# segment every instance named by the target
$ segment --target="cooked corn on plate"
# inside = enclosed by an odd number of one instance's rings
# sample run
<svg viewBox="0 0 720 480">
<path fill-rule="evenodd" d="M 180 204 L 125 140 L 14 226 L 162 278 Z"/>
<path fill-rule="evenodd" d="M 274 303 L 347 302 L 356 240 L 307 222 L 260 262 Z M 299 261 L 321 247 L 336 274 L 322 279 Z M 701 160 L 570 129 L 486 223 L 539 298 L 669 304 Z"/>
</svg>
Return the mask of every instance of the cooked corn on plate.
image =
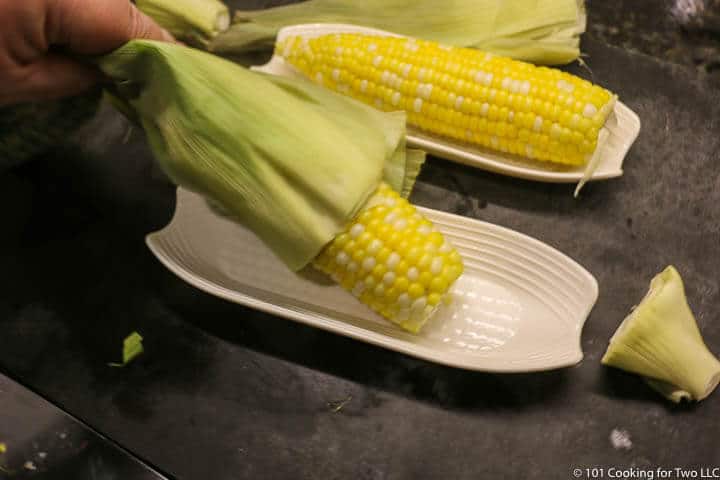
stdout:
<svg viewBox="0 0 720 480">
<path fill-rule="evenodd" d="M 373 35 L 354 33 L 337 33 L 308 38 L 301 36 L 288 36 L 277 43 L 275 52 L 314 82 L 385 111 L 402 110 L 408 114 L 408 124 L 424 132 L 482 147 L 531 159 L 572 166 L 586 165 L 590 162 L 602 138 L 601 131 L 616 101 L 616 95 L 585 80 L 559 70 L 529 64 L 467 48 L 448 47 L 432 42 L 403 37 Z"/>
</svg>

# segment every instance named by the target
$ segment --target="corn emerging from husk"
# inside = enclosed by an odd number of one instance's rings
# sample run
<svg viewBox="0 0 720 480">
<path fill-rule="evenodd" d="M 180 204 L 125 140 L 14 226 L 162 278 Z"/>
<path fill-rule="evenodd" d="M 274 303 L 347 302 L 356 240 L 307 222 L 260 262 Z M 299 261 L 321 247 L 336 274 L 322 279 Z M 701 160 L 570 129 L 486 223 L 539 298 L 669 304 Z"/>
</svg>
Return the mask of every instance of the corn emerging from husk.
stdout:
<svg viewBox="0 0 720 480">
<path fill-rule="evenodd" d="M 598 144 L 600 131 L 613 107 L 615 98 L 610 92 L 583 79 L 555 69 L 540 67 L 471 49 L 448 47 L 433 42 L 397 37 L 343 33 L 326 35 L 313 38 L 289 37 L 278 43 L 275 51 L 314 82 L 386 111 L 403 110 L 408 114 L 408 124 L 428 133 L 532 159 L 570 165 L 585 165 L 592 157 Z"/>
<path fill-rule="evenodd" d="M 218 34 L 227 30 L 230 25 L 230 14 L 226 5 L 218 0 L 136 0 L 137 7 L 176 37 L 195 44 L 206 46 L 209 41 Z"/>
<path fill-rule="evenodd" d="M 462 271 L 459 256 L 397 192 L 408 196 L 424 156 L 404 149 L 405 117 L 402 113 L 386 114 L 305 81 L 257 74 L 207 53 L 177 45 L 136 40 L 100 60 L 101 69 L 113 79 L 126 106 L 143 125 L 154 153 L 163 169 L 177 184 L 204 195 L 214 207 L 253 230 L 293 271 L 312 263 L 346 285 L 355 273 L 386 268 L 381 279 L 396 298 L 374 288 L 359 299 L 396 323 L 417 332 L 452 283 Z M 355 263 L 337 264 L 339 249 L 357 245 L 347 253 Z"/>
<path fill-rule="evenodd" d="M 225 33 L 217 37 L 210 46 L 211 51 L 230 54 L 239 54 L 250 50 L 271 49 L 279 29 L 286 26 L 307 23 L 344 23 L 376 28 L 400 34 L 457 46 L 478 48 L 498 54 L 539 64 L 562 64 L 570 62 L 579 57 L 579 37 L 585 31 L 586 19 L 583 0 L 454 0 L 446 3 L 435 0 L 311 0 L 293 4 L 261 10 L 236 12 L 234 25 Z"/>
<path fill-rule="evenodd" d="M 364 303 L 386 318 L 413 332 L 417 332 L 436 310 L 454 282 L 462 273 L 463 265 L 459 254 L 415 207 L 383 183 L 348 227 L 329 244 L 313 262 L 314 266 L 327 274 Z"/>
</svg>

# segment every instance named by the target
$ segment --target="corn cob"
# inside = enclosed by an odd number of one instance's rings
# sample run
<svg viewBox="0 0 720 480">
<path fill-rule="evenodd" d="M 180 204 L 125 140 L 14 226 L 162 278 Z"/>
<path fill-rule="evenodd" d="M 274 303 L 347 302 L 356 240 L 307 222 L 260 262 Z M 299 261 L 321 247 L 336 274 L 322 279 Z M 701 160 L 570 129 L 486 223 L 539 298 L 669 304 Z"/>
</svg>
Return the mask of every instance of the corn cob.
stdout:
<svg viewBox="0 0 720 480">
<path fill-rule="evenodd" d="M 407 201 L 383 182 L 358 215 L 345 230 L 334 238 L 313 262 L 314 267 L 329 275 L 345 289 L 382 316 L 410 331 L 417 332 L 434 312 L 448 292 L 451 285 L 462 273 L 463 267 L 460 255 L 428 221 Z"/>
<path fill-rule="evenodd" d="M 288 37 L 277 44 L 275 52 L 313 81 L 333 90 L 346 94 L 382 110 L 403 110 L 407 112 L 409 124 L 422 131 L 463 142 L 532 159 L 570 165 L 584 165 L 590 160 L 598 144 L 599 133 L 614 105 L 615 97 L 612 93 L 583 79 L 561 71 L 496 56 L 473 49 L 448 47 L 432 42 L 406 38 L 358 34 L 330 34 L 314 38 Z"/>
</svg>

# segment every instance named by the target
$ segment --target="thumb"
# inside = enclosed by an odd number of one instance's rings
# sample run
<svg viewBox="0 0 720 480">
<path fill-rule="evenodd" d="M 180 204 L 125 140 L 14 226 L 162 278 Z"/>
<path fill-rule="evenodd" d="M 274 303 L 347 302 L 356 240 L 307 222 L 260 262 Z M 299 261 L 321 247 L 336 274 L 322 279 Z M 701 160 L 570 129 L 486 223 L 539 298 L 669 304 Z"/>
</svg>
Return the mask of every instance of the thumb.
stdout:
<svg viewBox="0 0 720 480">
<path fill-rule="evenodd" d="M 51 34 L 50 43 L 64 45 L 75 54 L 103 54 L 118 48 L 130 40 L 137 38 L 165 41 L 175 41 L 172 36 L 127 0 L 77 0 L 73 1 L 57 1 L 50 3 L 53 5 L 50 17 L 53 21 L 55 27 L 50 29 Z"/>
<path fill-rule="evenodd" d="M 67 56 L 49 54 L 30 64 L 22 67 L 22 71 L 18 72 L 18 77 L 21 81 L 16 82 L 12 91 L 12 98 L 3 99 L 0 94 L 0 104 L 54 99 L 81 93 L 96 83 L 100 77 L 100 73 L 92 67 L 84 65 Z"/>
</svg>

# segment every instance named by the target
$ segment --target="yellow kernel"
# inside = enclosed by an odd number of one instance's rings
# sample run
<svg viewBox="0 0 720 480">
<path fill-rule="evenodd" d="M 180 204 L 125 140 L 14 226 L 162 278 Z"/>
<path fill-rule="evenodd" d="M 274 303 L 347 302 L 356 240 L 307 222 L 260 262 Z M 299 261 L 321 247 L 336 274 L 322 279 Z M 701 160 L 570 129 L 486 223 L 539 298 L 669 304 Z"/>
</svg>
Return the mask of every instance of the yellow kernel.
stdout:
<svg viewBox="0 0 720 480">
<path fill-rule="evenodd" d="M 441 233 L 437 232 L 431 232 L 428 236 L 428 240 L 432 243 L 439 247 L 440 246 L 444 243 L 444 239 Z"/>
<path fill-rule="evenodd" d="M 409 281 L 406 277 L 402 276 L 404 277 L 398 277 L 395 282 L 393 286 L 395 288 L 401 293 L 403 293 L 407 291 L 409 287 Z"/>
<path fill-rule="evenodd" d="M 413 283 L 408 287 L 407 291 L 408 295 L 412 298 L 418 298 L 424 295 L 425 291 L 425 289 L 421 284 L 417 283 Z"/>
<path fill-rule="evenodd" d="M 374 266 L 372 270 L 372 275 L 377 279 L 375 280 L 380 281 L 387 272 L 387 268 L 384 264 L 380 263 Z"/>
<path fill-rule="evenodd" d="M 434 306 L 438 305 L 441 302 L 442 298 L 438 293 L 432 293 L 428 295 L 427 300 L 428 304 Z"/>
<path fill-rule="evenodd" d="M 448 287 L 448 283 L 447 279 L 442 276 L 438 276 L 433 278 L 430 283 L 429 288 L 431 292 L 440 293 L 445 293 Z"/>
</svg>

